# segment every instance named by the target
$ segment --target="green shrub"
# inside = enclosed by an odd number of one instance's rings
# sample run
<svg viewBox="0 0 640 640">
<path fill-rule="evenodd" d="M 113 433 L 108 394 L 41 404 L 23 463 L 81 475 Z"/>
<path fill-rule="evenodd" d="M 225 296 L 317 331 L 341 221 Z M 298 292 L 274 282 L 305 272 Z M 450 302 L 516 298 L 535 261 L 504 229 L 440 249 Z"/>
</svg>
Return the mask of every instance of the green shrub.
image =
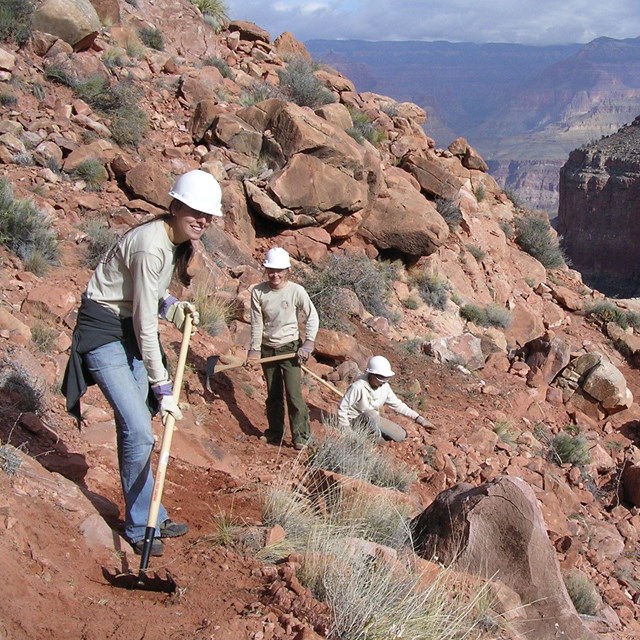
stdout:
<svg viewBox="0 0 640 640">
<path fill-rule="evenodd" d="M 221 0 L 190 0 L 192 4 L 198 7 L 203 16 L 204 21 L 212 27 L 216 32 L 220 31 L 228 20 L 228 10 L 226 4 Z"/>
<path fill-rule="evenodd" d="M 504 234 L 507 240 L 511 240 L 514 237 L 515 231 L 513 224 L 507 221 L 502 220 L 499 225 Z"/>
<path fill-rule="evenodd" d="M 17 97 L 13 93 L 2 91 L 0 94 L 0 105 L 6 107 L 12 107 L 17 105 L 18 101 Z"/>
<path fill-rule="evenodd" d="M 105 51 L 102 57 L 103 64 L 110 69 L 122 67 L 126 66 L 129 62 L 126 53 L 126 51 L 119 47 L 111 47 Z"/>
<path fill-rule="evenodd" d="M 31 34 L 32 25 L 31 24 L 34 7 L 30 0 L 2 0 L 0 7 L 0 41 L 11 41 L 21 45 L 25 43 L 29 38 Z"/>
<path fill-rule="evenodd" d="M 242 106 L 248 107 L 268 99 L 285 99 L 284 95 L 280 89 L 269 83 L 256 81 L 253 81 L 248 89 L 241 94 L 239 101 Z"/>
<path fill-rule="evenodd" d="M 479 326 L 485 326 L 486 320 L 486 313 L 482 308 L 474 304 L 470 303 L 462 306 L 459 310 L 460 316 L 465 320 Z"/>
<path fill-rule="evenodd" d="M 593 616 L 597 614 L 599 602 L 597 591 L 593 585 L 585 575 L 575 570 L 564 576 L 564 582 L 568 593 L 578 613 L 580 614 Z"/>
<path fill-rule="evenodd" d="M 164 51 L 164 41 L 162 33 L 158 28 L 147 27 L 143 27 L 138 30 L 138 32 L 140 39 L 145 46 L 158 51 Z"/>
<path fill-rule="evenodd" d="M 475 188 L 474 193 L 475 196 L 478 202 L 482 202 L 486 196 L 486 191 L 484 185 L 480 184 Z"/>
<path fill-rule="evenodd" d="M 348 106 L 348 108 L 354 125 L 345 132 L 360 144 L 366 139 L 372 144 L 377 147 L 385 137 L 384 132 L 375 126 L 367 114 L 361 111 Z"/>
<path fill-rule="evenodd" d="M 335 97 L 314 75 L 315 69 L 313 63 L 303 58 L 293 58 L 279 74 L 281 91 L 291 100 L 300 106 L 307 106 L 313 108 L 335 102 Z"/>
<path fill-rule="evenodd" d="M 550 455 L 553 460 L 559 464 L 563 464 L 567 463 L 576 466 L 582 466 L 590 462 L 589 442 L 581 435 L 572 436 L 565 431 L 561 431 L 550 441 Z"/>
<path fill-rule="evenodd" d="M 118 144 L 136 146 L 141 142 L 148 129 L 148 118 L 146 113 L 139 105 L 141 94 L 139 89 L 129 80 L 122 81 L 111 85 L 108 80 L 100 76 L 94 76 L 84 81 L 78 82 L 72 81 L 70 85 L 75 93 L 94 108 L 108 116 L 111 121 L 110 129 L 113 138 Z"/>
<path fill-rule="evenodd" d="M 298 276 L 312 299 L 318 311 L 322 326 L 332 329 L 341 330 L 346 328 L 342 303 L 343 289 L 348 289 L 354 292 L 366 310 L 375 315 L 390 318 L 394 315 L 386 306 L 391 290 L 390 284 L 396 276 L 396 266 L 389 263 L 377 263 L 362 255 L 347 254 L 341 255 L 331 254 L 323 264 L 317 266 L 313 265 Z"/>
<path fill-rule="evenodd" d="M 57 334 L 57 332 L 49 327 L 43 321 L 37 321 L 31 330 L 31 340 L 39 351 L 43 353 L 47 353 L 51 351 L 54 345 Z"/>
<path fill-rule="evenodd" d="M 13 476 L 17 474 L 22 463 L 22 459 L 15 448 L 8 444 L 2 444 L 0 447 L 0 469 L 9 476 Z"/>
<path fill-rule="evenodd" d="M 461 306 L 459 312 L 462 318 L 479 326 L 486 327 L 494 327 L 505 328 L 509 326 L 511 322 L 511 315 L 508 309 L 496 304 L 490 304 L 486 307 L 482 308 L 474 304 L 470 303 Z"/>
<path fill-rule="evenodd" d="M 506 328 L 510 326 L 512 319 L 510 311 L 506 308 L 496 304 L 492 303 L 487 306 L 485 310 L 487 326 L 502 328 Z"/>
<path fill-rule="evenodd" d="M 0 369 L 0 389 L 5 397 L 18 411 L 36 413 L 41 411 L 45 408 L 44 403 L 46 395 L 46 389 L 44 383 L 41 379 L 36 378 L 18 363 L 12 360 L 5 360 Z"/>
<path fill-rule="evenodd" d="M 337 431 L 328 434 L 322 442 L 312 444 L 310 450 L 310 464 L 316 468 L 323 469 L 362 480 L 381 487 L 392 488 L 405 492 L 415 479 L 415 473 L 411 468 L 381 453 L 376 446 L 373 434 L 366 427 L 360 428 L 355 427 L 342 431 Z"/>
<path fill-rule="evenodd" d="M 514 433 L 513 426 L 511 422 L 507 420 L 497 420 L 494 425 L 493 430 L 500 439 L 507 444 L 512 445 L 512 446 L 516 444 L 516 434 Z"/>
<path fill-rule="evenodd" d="M 420 302 L 413 297 L 409 297 L 403 301 L 404 307 L 411 310 L 415 310 L 418 309 Z"/>
<path fill-rule="evenodd" d="M 231 69 L 226 61 L 216 56 L 208 56 L 203 62 L 204 65 L 216 67 L 224 78 L 231 78 L 233 74 L 232 73 Z"/>
<path fill-rule="evenodd" d="M 547 269 L 562 267 L 566 263 L 558 241 L 551 233 L 548 218 L 545 214 L 528 213 L 515 219 L 515 241 L 524 251 L 534 257 Z"/>
<path fill-rule="evenodd" d="M 14 199 L 10 183 L 5 178 L 0 178 L 0 242 L 26 262 L 36 255 L 48 265 L 58 264 L 59 254 L 58 238 L 53 228 L 52 221 L 36 207 L 32 201 L 25 199 Z"/>
<path fill-rule="evenodd" d="M 458 229 L 463 219 L 463 215 L 459 206 L 455 201 L 448 199 L 440 198 L 436 198 L 435 202 L 437 211 L 445 221 L 452 232 Z"/>
<path fill-rule="evenodd" d="M 609 300 L 599 300 L 587 306 L 585 311 L 587 318 L 598 321 L 604 324 L 612 322 L 625 329 L 629 326 L 628 315 L 625 311 L 619 308 Z"/>
<path fill-rule="evenodd" d="M 199 328 L 206 332 L 213 337 L 220 335 L 225 328 L 234 317 L 234 306 L 233 301 L 228 298 L 216 293 L 218 288 L 214 282 L 206 281 L 200 281 L 194 285 L 193 290 L 194 303 L 198 311 L 200 318 L 200 323 Z"/>
<path fill-rule="evenodd" d="M 117 234 L 110 228 L 105 220 L 93 218 L 84 225 L 84 230 L 87 235 L 87 247 L 84 261 L 84 265 L 94 270 L 98 265 L 106 256 L 117 241 Z"/>
<path fill-rule="evenodd" d="M 91 191 L 99 191 L 104 183 L 108 178 L 108 174 L 102 163 L 96 158 L 89 158 L 79 163 L 73 172 L 74 176 L 82 180 L 86 183 L 86 190 Z"/>
<path fill-rule="evenodd" d="M 410 284 L 418 290 L 420 296 L 424 302 L 433 308 L 440 310 L 444 310 L 449 299 L 450 291 L 450 285 L 445 279 L 423 272 L 416 271 L 411 273 L 409 278 Z"/>
<path fill-rule="evenodd" d="M 476 245 L 472 244 L 466 244 L 466 248 L 477 261 L 482 261 L 487 255 L 485 251 L 481 248 Z"/>
</svg>

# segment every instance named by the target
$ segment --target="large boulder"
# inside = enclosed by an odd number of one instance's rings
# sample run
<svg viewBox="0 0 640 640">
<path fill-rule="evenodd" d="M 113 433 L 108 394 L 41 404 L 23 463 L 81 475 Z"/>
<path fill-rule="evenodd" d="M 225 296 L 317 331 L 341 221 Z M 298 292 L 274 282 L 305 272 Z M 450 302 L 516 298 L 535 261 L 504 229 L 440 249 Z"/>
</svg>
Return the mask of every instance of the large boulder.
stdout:
<svg viewBox="0 0 640 640">
<path fill-rule="evenodd" d="M 359 230 L 361 234 L 381 250 L 393 249 L 413 259 L 432 254 L 445 242 L 449 234 L 448 226 L 433 204 L 423 196 L 408 182 L 400 182 L 390 187 L 384 195 L 376 198 L 371 207 L 370 213 Z"/>
<path fill-rule="evenodd" d="M 77 51 L 89 48 L 95 39 L 101 27 L 101 22 L 97 12 L 89 0 L 45 0 L 35 11 L 33 17 L 33 28 L 40 31 L 54 35 L 68 43 Z"/>
<path fill-rule="evenodd" d="M 467 484 L 459 484 L 440 494 L 426 510 L 413 521 L 414 539 L 419 555 L 427 559 L 436 558 L 446 565 L 454 564 L 468 572 L 489 580 L 498 580 L 519 595 L 522 606 L 519 612 L 522 617 L 514 623 L 518 631 L 535 640 L 555 640 L 560 637 L 576 640 L 595 640 L 594 634 L 588 630 L 577 614 L 561 577 L 560 568 L 546 531 L 546 527 L 533 490 L 521 478 L 503 476 L 477 487 Z"/>
</svg>

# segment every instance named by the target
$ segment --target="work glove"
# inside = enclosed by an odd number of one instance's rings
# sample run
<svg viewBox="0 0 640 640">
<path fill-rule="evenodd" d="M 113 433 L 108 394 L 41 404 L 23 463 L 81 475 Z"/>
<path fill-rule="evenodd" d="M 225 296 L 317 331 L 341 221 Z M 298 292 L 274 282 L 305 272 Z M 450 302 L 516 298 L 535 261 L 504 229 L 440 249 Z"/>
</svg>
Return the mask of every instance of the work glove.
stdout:
<svg viewBox="0 0 640 640">
<path fill-rule="evenodd" d="M 421 416 L 417 416 L 415 419 L 415 422 L 422 427 L 430 431 L 431 431 L 435 428 L 433 424 L 427 419 Z"/>
<path fill-rule="evenodd" d="M 173 387 L 171 382 L 166 381 L 152 386 L 151 388 L 159 403 L 159 408 L 163 425 L 166 424 L 167 416 L 172 415 L 176 421 L 183 419 L 183 415 L 173 395 Z"/>
<path fill-rule="evenodd" d="M 199 313 L 193 304 L 187 301 L 180 301 L 176 298 L 172 296 L 167 296 L 163 301 L 161 306 L 160 315 L 167 320 L 175 325 L 178 330 L 182 332 L 184 328 L 185 321 L 188 314 L 192 315 L 192 321 L 191 336 L 196 332 L 196 327 L 200 322 L 200 318 Z"/>
<path fill-rule="evenodd" d="M 258 361 L 261 357 L 261 352 L 258 350 L 249 350 L 247 354 L 247 358 L 245 362 L 245 367 L 251 369 L 255 369 L 259 365 Z"/>
<path fill-rule="evenodd" d="M 314 342 L 310 340 L 306 340 L 301 347 L 297 350 L 297 356 L 298 362 L 302 364 L 306 363 L 310 356 L 313 352 L 314 348 Z"/>
</svg>

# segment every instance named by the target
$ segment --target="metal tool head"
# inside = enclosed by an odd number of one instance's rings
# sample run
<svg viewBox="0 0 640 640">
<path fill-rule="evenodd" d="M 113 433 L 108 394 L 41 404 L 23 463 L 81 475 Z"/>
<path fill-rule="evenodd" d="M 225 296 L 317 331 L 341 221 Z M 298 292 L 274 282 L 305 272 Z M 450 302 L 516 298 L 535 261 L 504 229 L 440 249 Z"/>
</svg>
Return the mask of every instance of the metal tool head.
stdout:
<svg viewBox="0 0 640 640">
<path fill-rule="evenodd" d="M 212 392 L 210 381 L 214 374 L 216 366 L 219 360 L 219 356 L 213 355 L 215 356 L 209 356 L 206 361 L 205 384 L 207 391 Z"/>
<path fill-rule="evenodd" d="M 175 593 L 177 589 L 177 585 L 171 574 L 167 570 L 165 578 L 160 577 L 157 573 L 151 574 L 141 570 L 138 574 L 132 573 L 110 573 L 104 566 L 102 570 L 104 578 L 114 587 L 135 590 L 143 590 L 171 594 Z"/>
</svg>

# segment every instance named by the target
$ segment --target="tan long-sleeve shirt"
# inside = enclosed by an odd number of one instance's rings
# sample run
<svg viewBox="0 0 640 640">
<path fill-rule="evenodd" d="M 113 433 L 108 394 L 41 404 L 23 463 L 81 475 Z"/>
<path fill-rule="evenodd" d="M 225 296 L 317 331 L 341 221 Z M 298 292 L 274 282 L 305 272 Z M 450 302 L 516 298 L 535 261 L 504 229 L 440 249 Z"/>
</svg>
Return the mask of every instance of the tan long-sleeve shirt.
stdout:
<svg viewBox="0 0 640 640">
<path fill-rule="evenodd" d="M 158 335 L 158 314 L 159 306 L 168 289 L 174 271 L 176 246 L 169 240 L 163 220 L 157 220 L 131 230 L 121 238 L 114 253 L 109 260 L 99 264 L 88 284 L 86 291 L 87 297 L 105 306 L 122 318 L 132 317 L 134 330 L 151 385 L 168 379 L 168 373 L 163 365 Z"/>
<path fill-rule="evenodd" d="M 272 289 L 267 281 L 253 287 L 251 298 L 251 333 L 250 350 L 259 351 L 262 345 L 276 348 L 299 339 L 300 335 L 298 321 L 298 313 L 301 312 L 305 320 L 305 339 L 314 341 L 319 327 L 319 320 L 317 312 L 306 290 L 298 283 L 288 282 L 282 289 Z"/>
</svg>

